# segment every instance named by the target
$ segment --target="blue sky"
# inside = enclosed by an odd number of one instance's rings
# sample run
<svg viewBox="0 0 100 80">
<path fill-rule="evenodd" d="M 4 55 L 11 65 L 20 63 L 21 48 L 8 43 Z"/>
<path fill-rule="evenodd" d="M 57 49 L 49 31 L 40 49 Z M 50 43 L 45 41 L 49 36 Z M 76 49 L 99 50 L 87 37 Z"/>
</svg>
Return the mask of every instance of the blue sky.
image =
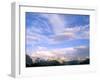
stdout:
<svg viewBox="0 0 100 80">
<path fill-rule="evenodd" d="M 72 52 L 72 53 L 74 56 L 76 52 L 78 55 L 76 56 L 83 57 L 89 57 L 89 15 L 81 15 L 77 14 L 79 15 L 71 14 L 61 14 L 45 13 L 38 13 L 30 12 L 26 12 L 25 17 L 26 15 L 26 23 L 25 21 L 26 27 L 26 53 L 30 55 L 36 54 L 35 53 L 36 51 L 41 50 L 46 50 L 51 51 L 65 49 L 65 51 L 64 55 L 69 55 L 68 51 Z"/>
</svg>

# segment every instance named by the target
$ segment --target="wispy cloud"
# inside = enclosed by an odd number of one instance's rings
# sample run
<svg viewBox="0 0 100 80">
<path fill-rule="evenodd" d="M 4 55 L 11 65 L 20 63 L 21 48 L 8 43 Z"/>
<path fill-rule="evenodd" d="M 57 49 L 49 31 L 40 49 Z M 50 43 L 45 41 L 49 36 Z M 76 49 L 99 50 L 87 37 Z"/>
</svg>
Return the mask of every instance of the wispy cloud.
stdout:
<svg viewBox="0 0 100 80">
<path fill-rule="evenodd" d="M 84 39 L 88 41 L 89 39 L 89 23 L 88 19 L 89 17 L 82 15 L 73 15 L 67 14 L 69 15 L 59 14 L 55 14 L 37 13 L 33 13 L 29 12 L 32 14 L 27 13 L 26 20 L 26 50 L 27 54 L 29 54 L 33 56 L 49 57 L 65 57 L 65 56 L 69 59 L 73 58 L 74 59 L 78 58 L 76 57 L 78 56 L 82 58 L 83 57 L 89 56 L 89 47 L 86 46 L 90 44 L 88 43 L 83 43 L 83 45 L 87 45 L 83 47 L 78 44 L 79 43 L 81 43 Z M 72 44 L 74 44 L 74 41 L 72 42 L 71 42 L 72 40 L 78 40 L 75 42 L 76 44 L 77 42 L 78 47 L 76 47 L 73 45 L 71 47 L 66 43 Z M 54 47 L 54 49 L 49 49 L 50 45 L 52 47 Z M 66 47 L 65 45 L 64 48 L 62 43 L 65 43 Z M 59 46 L 61 46 L 62 47 L 58 49 Z M 38 53 L 36 52 L 37 50 L 38 52 Z"/>
<path fill-rule="evenodd" d="M 34 53 L 33 51 L 32 57 L 36 57 L 44 59 L 48 59 L 53 57 L 54 58 L 59 58 L 63 57 L 67 59 L 65 60 L 73 60 L 71 59 L 75 60 L 74 59 L 76 60 L 80 58 L 80 59 L 84 59 L 88 57 L 89 57 L 89 47 L 87 46 L 76 46 L 78 47 L 73 47 L 65 48 L 57 49 L 49 50 L 45 47 L 38 47 L 36 51 Z"/>
<path fill-rule="evenodd" d="M 69 40 L 82 39 L 89 39 L 89 30 L 86 29 L 90 26 L 88 25 L 84 25 L 86 26 L 79 26 L 71 28 L 65 28 L 65 29 L 62 33 L 58 33 L 58 34 L 53 36 L 52 38 L 56 41 L 60 41 Z"/>
</svg>

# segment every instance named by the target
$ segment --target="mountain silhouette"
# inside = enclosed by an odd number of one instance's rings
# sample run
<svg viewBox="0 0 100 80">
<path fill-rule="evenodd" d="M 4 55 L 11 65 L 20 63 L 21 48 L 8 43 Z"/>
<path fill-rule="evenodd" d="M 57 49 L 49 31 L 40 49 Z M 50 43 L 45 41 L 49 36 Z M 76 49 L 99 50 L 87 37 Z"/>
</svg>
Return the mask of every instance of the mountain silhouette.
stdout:
<svg viewBox="0 0 100 80">
<path fill-rule="evenodd" d="M 30 56 L 26 54 L 26 67 L 36 67 L 49 66 L 55 66 L 68 65 L 78 65 L 89 64 L 90 63 L 90 59 L 88 58 L 87 58 L 83 60 L 77 60 L 65 61 L 62 63 L 61 63 L 57 60 L 45 60 L 40 58 L 36 58 L 34 62 L 33 62 L 31 57 Z"/>
<path fill-rule="evenodd" d="M 80 64 L 89 64 L 90 62 L 90 60 L 88 58 L 80 62 Z"/>
<path fill-rule="evenodd" d="M 26 54 L 26 67 L 31 67 L 33 63 L 31 57 L 30 56 Z"/>
</svg>

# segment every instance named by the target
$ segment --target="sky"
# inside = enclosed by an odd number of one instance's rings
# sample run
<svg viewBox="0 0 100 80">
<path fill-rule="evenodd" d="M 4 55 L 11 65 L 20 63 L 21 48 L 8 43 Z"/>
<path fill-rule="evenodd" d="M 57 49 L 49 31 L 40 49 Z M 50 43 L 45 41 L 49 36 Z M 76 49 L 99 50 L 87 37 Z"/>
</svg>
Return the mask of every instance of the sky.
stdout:
<svg viewBox="0 0 100 80">
<path fill-rule="evenodd" d="M 26 28 L 26 41 L 25 45 L 26 49 L 26 54 L 27 54 L 34 57 L 38 56 L 39 57 L 43 57 L 47 58 L 52 57 L 67 57 L 67 59 L 87 58 L 88 56 L 89 58 L 89 15 L 70 14 L 64 14 L 46 13 L 42 13 L 30 12 L 26 12 L 25 16 L 26 20 L 25 22 Z"/>
</svg>

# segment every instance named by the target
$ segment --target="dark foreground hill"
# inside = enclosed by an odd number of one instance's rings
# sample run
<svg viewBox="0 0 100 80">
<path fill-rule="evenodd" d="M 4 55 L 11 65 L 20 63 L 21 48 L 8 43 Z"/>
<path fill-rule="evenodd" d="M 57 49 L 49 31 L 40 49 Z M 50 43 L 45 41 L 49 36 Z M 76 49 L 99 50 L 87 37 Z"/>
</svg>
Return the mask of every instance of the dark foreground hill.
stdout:
<svg viewBox="0 0 100 80">
<path fill-rule="evenodd" d="M 33 64 L 31 57 L 27 55 L 26 56 L 26 67 L 35 67 L 48 66 L 55 66 L 68 65 L 77 65 L 90 64 L 90 62 L 89 58 L 87 58 L 83 60 L 79 61 L 81 60 L 75 60 L 69 61 L 65 61 L 62 63 L 58 62 L 60 61 L 54 60 L 50 60 L 52 61 L 44 60 L 39 58 L 38 57 L 34 63 Z"/>
<path fill-rule="evenodd" d="M 33 63 L 32 60 L 29 55 L 26 54 L 26 65 L 27 67 L 31 67 Z"/>
</svg>

